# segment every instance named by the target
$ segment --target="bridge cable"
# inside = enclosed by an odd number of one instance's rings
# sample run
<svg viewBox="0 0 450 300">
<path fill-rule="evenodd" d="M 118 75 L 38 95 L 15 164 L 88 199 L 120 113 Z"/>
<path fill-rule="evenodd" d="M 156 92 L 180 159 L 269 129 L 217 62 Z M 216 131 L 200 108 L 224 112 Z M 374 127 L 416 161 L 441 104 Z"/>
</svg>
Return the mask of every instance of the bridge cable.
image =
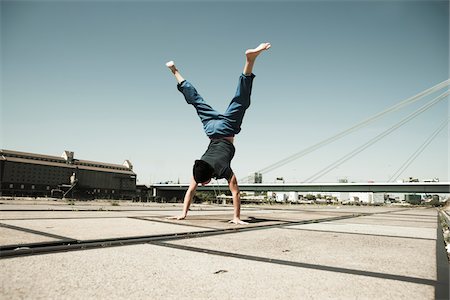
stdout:
<svg viewBox="0 0 450 300">
<path fill-rule="evenodd" d="M 427 147 L 442 130 L 446 127 L 450 120 L 450 118 L 447 118 L 432 134 L 432 135 L 428 137 L 422 145 L 407 159 L 393 175 L 389 178 L 388 182 L 393 182 L 397 180 L 398 178 L 412 163 Z"/>
<path fill-rule="evenodd" d="M 399 122 L 375 137 L 339 159 L 308 178 L 303 181 L 303 183 L 308 182 L 312 182 L 318 179 L 328 173 L 332 170 L 364 150 L 391 133 L 420 114 L 427 110 L 440 101 L 447 97 L 450 93 L 449 90 L 429 102 L 406 117 Z"/>
<path fill-rule="evenodd" d="M 349 128 L 322 141 L 302 150 L 268 166 L 256 172 L 261 173 L 266 173 L 274 170 L 313 151 L 345 136 L 379 119 L 385 115 L 392 112 L 396 111 L 405 106 L 413 103 L 428 95 L 433 93 L 449 85 L 450 79 L 444 81 L 411 97 L 404 100 L 388 108 L 381 112 L 376 114 Z M 249 175 L 241 180 L 249 179 L 251 177 Z"/>
</svg>

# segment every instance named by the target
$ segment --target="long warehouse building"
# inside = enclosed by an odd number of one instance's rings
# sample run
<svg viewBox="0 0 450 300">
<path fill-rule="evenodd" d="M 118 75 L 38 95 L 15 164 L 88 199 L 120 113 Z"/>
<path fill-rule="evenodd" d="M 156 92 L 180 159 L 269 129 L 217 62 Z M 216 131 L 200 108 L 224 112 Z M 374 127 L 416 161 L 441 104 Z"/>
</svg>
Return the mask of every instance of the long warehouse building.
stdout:
<svg viewBox="0 0 450 300">
<path fill-rule="evenodd" d="M 132 171 L 133 167 L 130 161 L 126 160 L 123 165 L 106 163 L 75 159 L 72 151 L 64 151 L 61 157 L 15 151 L 7 150 L 0 150 L 0 196 L 66 197 L 71 198 L 102 199 L 133 199 L 136 195 L 136 174 Z"/>
</svg>

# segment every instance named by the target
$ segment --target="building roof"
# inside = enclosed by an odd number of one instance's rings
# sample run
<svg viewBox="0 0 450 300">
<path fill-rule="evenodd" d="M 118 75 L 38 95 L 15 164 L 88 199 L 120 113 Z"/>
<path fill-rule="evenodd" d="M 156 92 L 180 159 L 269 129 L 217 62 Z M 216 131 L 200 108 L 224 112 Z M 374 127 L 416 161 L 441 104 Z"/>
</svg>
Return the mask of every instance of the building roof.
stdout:
<svg viewBox="0 0 450 300">
<path fill-rule="evenodd" d="M 63 158 L 59 156 L 54 156 L 39 154 L 24 152 L 9 150 L 4 149 L 0 149 L 0 155 L 8 157 L 8 156 L 19 157 L 39 158 L 43 159 L 44 160 L 48 160 L 65 161 L 64 158 Z"/>
<path fill-rule="evenodd" d="M 60 167 L 98 171 L 107 172 L 127 174 L 136 174 L 130 169 L 123 165 L 114 164 L 84 160 L 80 160 L 74 159 L 72 163 L 68 163 L 63 157 L 53 156 L 31 153 L 0 149 L 0 160 L 15 162 L 44 165 Z"/>
<path fill-rule="evenodd" d="M 130 170 L 126 166 L 117 164 L 106 163 L 102 162 L 91 161 L 85 160 L 75 160 L 77 164 L 81 165 L 85 165 L 90 166 L 88 165 L 94 166 L 98 166 L 115 168 L 125 170 Z"/>
</svg>

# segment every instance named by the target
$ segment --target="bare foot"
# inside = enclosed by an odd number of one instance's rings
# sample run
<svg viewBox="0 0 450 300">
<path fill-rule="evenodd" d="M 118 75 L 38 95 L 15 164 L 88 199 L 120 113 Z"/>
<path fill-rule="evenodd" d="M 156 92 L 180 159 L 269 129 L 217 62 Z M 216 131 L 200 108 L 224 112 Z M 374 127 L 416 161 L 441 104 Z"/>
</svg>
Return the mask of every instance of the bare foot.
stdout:
<svg viewBox="0 0 450 300">
<path fill-rule="evenodd" d="M 232 224 L 241 225 L 246 225 L 250 223 L 248 223 L 243 221 L 238 218 L 234 218 L 234 219 L 229 221 L 228 223 Z"/>
<path fill-rule="evenodd" d="M 267 50 L 271 47 L 271 44 L 269 43 L 261 43 L 259 46 L 253 49 L 249 49 L 245 51 L 245 54 L 247 58 L 247 60 L 255 60 L 256 58 L 262 51 Z"/>
<path fill-rule="evenodd" d="M 170 61 L 166 63 L 166 66 L 173 72 L 177 71 L 177 69 L 174 63 L 174 61 Z"/>
</svg>

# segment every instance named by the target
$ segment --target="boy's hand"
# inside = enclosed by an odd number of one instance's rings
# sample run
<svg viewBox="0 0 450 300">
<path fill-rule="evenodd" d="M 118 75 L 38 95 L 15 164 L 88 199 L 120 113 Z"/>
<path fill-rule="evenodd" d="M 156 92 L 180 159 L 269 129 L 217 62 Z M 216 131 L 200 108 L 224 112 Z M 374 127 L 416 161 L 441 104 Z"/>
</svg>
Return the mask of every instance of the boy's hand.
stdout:
<svg viewBox="0 0 450 300">
<path fill-rule="evenodd" d="M 228 223 L 239 225 L 245 225 L 250 224 L 237 218 L 233 218 L 235 219 L 229 221 Z"/>
<path fill-rule="evenodd" d="M 168 217 L 165 219 L 176 220 L 182 220 L 186 218 L 186 215 L 180 215 L 178 216 L 174 216 Z"/>
</svg>

